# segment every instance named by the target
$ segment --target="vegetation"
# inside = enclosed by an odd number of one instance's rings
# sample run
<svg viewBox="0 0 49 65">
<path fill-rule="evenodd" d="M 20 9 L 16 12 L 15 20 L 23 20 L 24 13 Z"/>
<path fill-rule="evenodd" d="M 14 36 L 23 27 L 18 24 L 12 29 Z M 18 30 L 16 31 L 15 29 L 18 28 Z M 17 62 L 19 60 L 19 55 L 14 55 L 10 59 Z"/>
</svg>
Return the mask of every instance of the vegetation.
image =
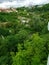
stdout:
<svg viewBox="0 0 49 65">
<path fill-rule="evenodd" d="M 24 7 L 15 9 L 18 11 L 16 12 L 9 12 L 11 13 L 4 12 L 0 12 L 0 65 L 46 65 L 47 62 L 47 58 L 49 53 L 49 32 L 47 28 L 48 23 L 49 19 L 49 4 L 48 4 L 41 6 L 27 7 L 26 8 Z"/>
</svg>

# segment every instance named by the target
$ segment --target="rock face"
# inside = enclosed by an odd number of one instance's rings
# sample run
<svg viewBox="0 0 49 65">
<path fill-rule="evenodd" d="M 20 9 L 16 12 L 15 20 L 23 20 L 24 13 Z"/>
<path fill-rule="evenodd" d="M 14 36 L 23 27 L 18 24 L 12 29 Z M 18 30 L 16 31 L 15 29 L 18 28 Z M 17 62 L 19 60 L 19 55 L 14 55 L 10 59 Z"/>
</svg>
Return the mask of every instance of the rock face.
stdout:
<svg viewBox="0 0 49 65">
<path fill-rule="evenodd" d="M 13 12 L 9 9 L 1 9 L 0 7 L 0 12 Z"/>
<path fill-rule="evenodd" d="M 0 8 L 0 12 L 9 12 L 7 13 L 12 12 L 16 12 L 18 11 L 14 8 L 4 9 L 5 8 Z"/>
<path fill-rule="evenodd" d="M 49 65 L 49 55 L 48 58 L 47 65 Z"/>
</svg>

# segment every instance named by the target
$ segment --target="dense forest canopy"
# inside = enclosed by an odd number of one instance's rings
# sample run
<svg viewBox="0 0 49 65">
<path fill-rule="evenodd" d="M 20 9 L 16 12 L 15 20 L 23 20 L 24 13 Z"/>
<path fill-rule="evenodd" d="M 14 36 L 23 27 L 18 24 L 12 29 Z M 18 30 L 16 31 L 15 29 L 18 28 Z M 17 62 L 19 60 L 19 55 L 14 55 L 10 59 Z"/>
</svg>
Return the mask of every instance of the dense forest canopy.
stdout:
<svg viewBox="0 0 49 65">
<path fill-rule="evenodd" d="M 47 5 L 40 6 L 28 7 L 23 7 L 15 9 L 18 11 L 16 12 L 9 12 L 11 13 L 5 12 L 0 12 L 0 65 L 46 65 L 47 63 L 47 59 L 49 52 L 49 32 L 47 28 L 48 23 L 49 19 L 49 4 L 45 4 Z"/>
</svg>

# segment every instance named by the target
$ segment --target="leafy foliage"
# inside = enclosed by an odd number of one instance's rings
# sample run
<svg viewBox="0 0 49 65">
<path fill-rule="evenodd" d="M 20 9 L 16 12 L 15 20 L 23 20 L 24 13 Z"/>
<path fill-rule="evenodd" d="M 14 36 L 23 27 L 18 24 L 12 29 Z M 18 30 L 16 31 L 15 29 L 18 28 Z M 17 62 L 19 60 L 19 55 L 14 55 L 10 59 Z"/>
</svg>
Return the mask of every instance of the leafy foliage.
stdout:
<svg viewBox="0 0 49 65">
<path fill-rule="evenodd" d="M 17 8 L 17 10 L 16 8 L 17 12 L 9 12 L 11 13 L 4 12 L 0 12 L 0 65 L 46 65 L 47 61 L 47 57 L 49 53 L 49 31 L 47 30 L 47 26 L 49 19 L 49 4 L 46 4 L 41 6 L 27 7 Z"/>
</svg>

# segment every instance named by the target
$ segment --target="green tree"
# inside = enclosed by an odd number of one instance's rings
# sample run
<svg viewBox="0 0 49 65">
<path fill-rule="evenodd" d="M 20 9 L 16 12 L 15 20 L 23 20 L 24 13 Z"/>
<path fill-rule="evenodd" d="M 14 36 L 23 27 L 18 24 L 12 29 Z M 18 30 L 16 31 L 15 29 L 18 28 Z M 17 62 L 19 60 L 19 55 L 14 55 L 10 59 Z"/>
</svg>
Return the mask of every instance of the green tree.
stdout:
<svg viewBox="0 0 49 65">
<path fill-rule="evenodd" d="M 20 47 L 23 45 L 18 45 L 18 49 L 19 47 L 21 50 L 20 52 L 20 50 L 15 54 L 17 55 L 12 57 L 13 59 L 13 64 L 11 65 L 43 65 L 47 63 L 45 61 L 45 63 L 43 62 L 47 59 L 43 60 L 45 56 L 46 59 L 45 55 L 46 53 L 45 51 L 44 53 L 45 47 L 44 48 L 45 42 L 43 38 L 39 38 L 41 37 L 36 34 L 32 34 L 34 35 L 30 37 L 32 38 L 24 42 L 24 45 L 22 48 Z M 24 47 L 24 49 L 22 49 L 23 47 Z M 42 58 L 41 59 L 41 57 L 42 57 Z"/>
</svg>

